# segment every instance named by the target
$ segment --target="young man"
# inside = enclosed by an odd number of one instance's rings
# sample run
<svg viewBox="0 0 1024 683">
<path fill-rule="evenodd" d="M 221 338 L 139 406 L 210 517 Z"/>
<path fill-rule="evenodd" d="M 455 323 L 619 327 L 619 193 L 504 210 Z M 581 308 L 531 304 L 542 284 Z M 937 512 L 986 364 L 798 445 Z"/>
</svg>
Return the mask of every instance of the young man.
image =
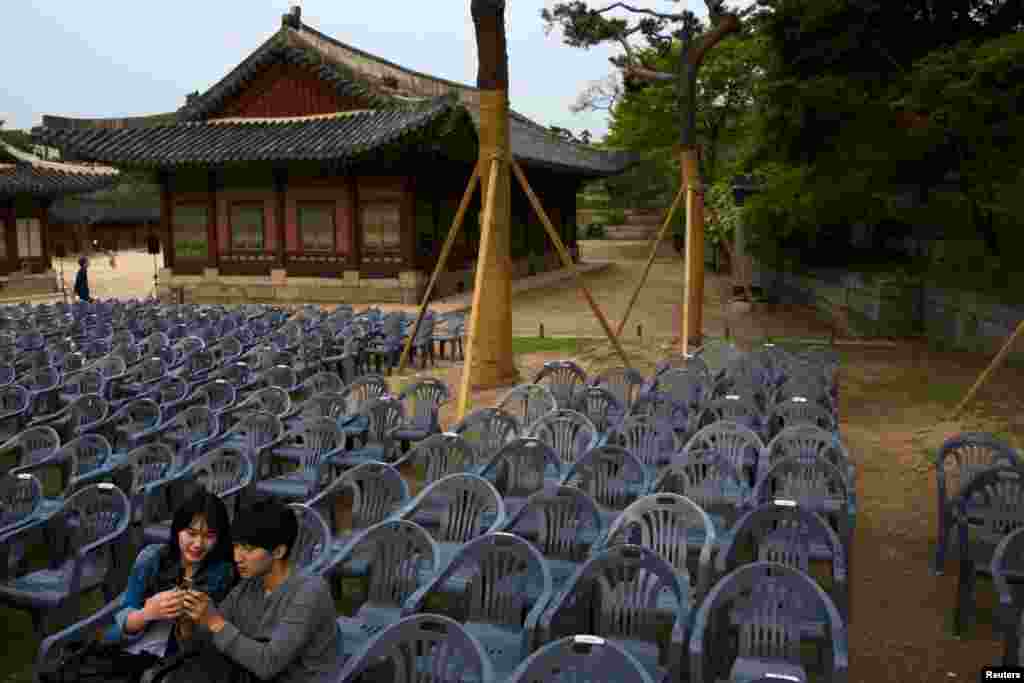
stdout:
<svg viewBox="0 0 1024 683">
<path fill-rule="evenodd" d="M 262 681 L 273 679 L 276 683 L 319 683 L 332 680 L 341 667 L 340 646 L 334 603 L 328 584 L 320 577 L 302 575 L 288 559 L 298 534 L 297 521 L 292 511 L 280 502 L 270 500 L 256 503 L 236 516 L 232 529 L 235 562 L 241 581 L 217 608 L 205 593 L 191 592 L 185 596 L 185 611 L 197 626 L 196 643 L 208 639 L 218 651 Z"/>
<path fill-rule="evenodd" d="M 87 273 L 88 266 L 89 262 L 87 257 L 84 256 L 79 259 L 80 268 L 77 274 L 74 286 L 74 293 L 78 296 L 80 300 L 87 302 L 91 302 Z"/>
</svg>

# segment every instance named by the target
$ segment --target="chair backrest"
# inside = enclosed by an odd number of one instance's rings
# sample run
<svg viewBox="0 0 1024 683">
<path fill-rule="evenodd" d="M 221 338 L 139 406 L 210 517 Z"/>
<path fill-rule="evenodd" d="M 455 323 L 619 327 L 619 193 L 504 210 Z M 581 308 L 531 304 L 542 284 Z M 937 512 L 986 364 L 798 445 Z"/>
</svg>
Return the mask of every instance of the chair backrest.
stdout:
<svg viewBox="0 0 1024 683">
<path fill-rule="evenodd" d="M 612 391 L 602 387 L 591 386 L 577 391 L 573 409 L 586 416 L 595 426 L 599 434 L 606 434 L 625 417 L 626 407 L 616 396 Z"/>
<path fill-rule="evenodd" d="M 116 591 L 121 580 L 112 577 L 124 574 L 127 579 L 127 572 L 120 571 L 122 565 L 126 570 L 128 563 L 121 551 L 128 551 L 130 546 L 126 532 L 132 520 L 132 505 L 125 493 L 111 483 L 99 483 L 85 486 L 64 500 L 58 514 L 62 522 L 60 526 L 62 532 L 58 544 L 64 552 L 56 554 L 75 558 L 75 562 L 66 565 L 65 581 L 72 592 L 77 591 L 87 561 L 91 566 L 104 569 L 103 581 Z M 81 553 L 90 548 L 98 552 L 98 557 L 81 557 Z M 120 537 L 122 542 L 115 544 L 108 543 Z"/>
<path fill-rule="evenodd" d="M 364 403 L 372 399 L 382 397 L 388 393 L 388 386 L 385 378 L 379 375 L 366 374 L 359 377 L 354 380 L 341 392 L 346 398 L 350 415 L 357 412 Z"/>
<path fill-rule="evenodd" d="M 992 434 L 977 432 L 964 432 L 956 435 L 946 440 L 939 449 L 935 460 L 939 495 L 942 500 L 959 496 L 960 492 L 978 473 L 998 464 L 1024 464 L 1019 453 L 1007 443 Z"/>
<path fill-rule="evenodd" d="M 768 418 L 768 428 L 773 435 L 778 433 L 787 427 L 803 425 L 814 426 L 830 432 L 836 431 L 836 424 L 834 416 L 820 404 L 802 395 L 797 395 L 774 404 L 771 409 Z"/>
<path fill-rule="evenodd" d="M 436 582 L 441 585 L 451 576 L 458 574 L 469 579 L 462 602 L 466 621 L 481 622 L 509 626 L 522 626 L 524 612 L 538 605 L 542 610 L 551 597 L 553 582 L 550 570 L 543 557 L 531 543 L 515 535 L 501 532 L 491 532 L 471 540 L 459 549 Z M 534 599 L 534 605 L 530 605 L 530 598 Z"/>
<path fill-rule="evenodd" d="M 540 521 L 535 526 L 536 534 L 529 537 L 544 557 L 577 562 L 585 559 L 593 542 L 599 538 L 604 530 L 604 525 L 597 505 L 586 493 L 578 489 L 554 484 L 546 484 L 543 488 L 530 495 L 521 509 L 503 525 L 502 530 L 519 535 L 520 522 L 533 519 Z"/>
<path fill-rule="evenodd" d="M 809 461 L 821 456 L 845 474 L 851 461 L 848 453 L 840 438 L 834 433 L 809 424 L 798 424 L 786 428 L 779 432 L 764 448 L 762 461 L 759 465 L 759 475 L 763 475 L 773 464 L 786 457 L 797 457 Z"/>
<path fill-rule="evenodd" d="M 326 393 L 339 393 L 343 391 L 344 385 L 340 376 L 336 373 L 323 371 L 315 374 L 304 381 L 303 385 L 308 392 L 308 396 L 311 397 Z"/>
<path fill-rule="evenodd" d="M 402 424 L 405 415 L 402 402 L 397 398 L 390 396 L 384 396 L 370 400 L 360 409 L 368 418 L 369 423 L 367 428 L 366 437 L 369 443 L 385 443 L 390 440 L 389 432 Z"/>
<path fill-rule="evenodd" d="M 55 454 L 60 447 L 60 436 L 52 427 L 44 426 L 27 428 L 0 446 L 0 459 L 15 466 L 24 466 L 36 463 Z"/>
<path fill-rule="evenodd" d="M 214 412 L 221 412 L 234 404 L 236 397 L 236 389 L 231 383 L 223 379 L 215 379 L 200 386 L 196 391 L 196 395 L 204 395 L 208 398 L 204 403 Z"/>
<path fill-rule="evenodd" d="M 377 633 L 356 656 L 348 660 L 336 680 L 345 682 L 357 680 L 360 674 L 371 668 L 386 667 L 392 673 L 384 675 L 384 680 L 400 680 L 404 683 L 427 683 L 441 681 L 458 681 L 462 683 L 489 683 L 494 680 L 493 665 L 480 643 L 459 624 L 450 618 L 434 614 L 418 614 L 403 619 Z"/>
<path fill-rule="evenodd" d="M 752 491 L 748 478 L 739 472 L 726 457 L 713 452 L 705 451 L 682 456 L 660 471 L 653 490 L 658 493 L 674 493 L 687 497 L 701 507 L 707 513 L 721 517 L 724 524 L 731 525 L 749 499 Z"/>
<path fill-rule="evenodd" d="M 699 426 L 704 427 L 720 420 L 724 420 L 738 423 L 759 434 L 764 433 L 765 418 L 755 399 L 749 395 L 745 396 L 738 393 L 729 393 L 706 403 L 699 419 Z"/>
<path fill-rule="evenodd" d="M 583 490 L 599 505 L 609 510 L 621 511 L 647 491 L 648 483 L 646 469 L 638 458 L 623 447 L 614 445 L 604 445 L 590 450 L 578 459 L 568 470 L 562 480 L 562 484 Z"/>
<path fill-rule="evenodd" d="M 75 395 L 94 394 L 102 394 L 106 381 L 99 370 L 92 369 L 78 372 L 67 378 L 63 386 L 63 391 L 67 393 Z"/>
<path fill-rule="evenodd" d="M 0 531 L 6 531 L 33 518 L 39 511 L 43 496 L 42 485 L 36 477 L 28 473 L 0 475 Z"/>
<path fill-rule="evenodd" d="M 221 447 L 212 451 L 193 463 L 191 467 L 194 480 L 209 492 L 219 497 L 244 490 L 253 479 L 254 475 L 253 461 L 242 450 L 230 447 Z"/>
<path fill-rule="evenodd" d="M 755 503 L 765 503 L 775 499 L 795 500 L 799 506 L 805 507 L 835 521 L 838 529 L 842 532 L 850 494 L 845 474 L 821 456 L 806 458 L 799 456 L 781 458 L 771 466 L 757 482 L 751 501 Z"/>
<path fill-rule="evenodd" d="M 401 512 L 401 517 L 419 523 L 430 531 L 436 541 L 464 543 L 478 536 L 498 528 L 505 520 L 505 507 L 501 496 L 491 484 L 479 476 L 465 473 L 456 473 L 448 476 L 430 485 L 416 496 Z"/>
<path fill-rule="evenodd" d="M 506 683 L 620 683 L 626 681 L 638 683 L 654 683 L 654 679 L 634 656 L 614 641 L 591 635 L 572 635 L 547 644 L 532 654 L 518 666 L 508 679 Z"/>
<path fill-rule="evenodd" d="M 15 384 L 8 384 L 0 388 L 0 416 L 4 416 L 18 413 L 27 409 L 30 398 L 30 391 L 26 387 Z"/>
<path fill-rule="evenodd" d="M 450 399 L 450 391 L 448 387 L 443 381 L 433 378 L 425 378 L 417 380 L 401 392 L 399 397 L 406 406 L 406 413 L 412 423 L 419 428 L 430 431 L 439 429 L 438 418 L 439 407 Z"/>
<path fill-rule="evenodd" d="M 1024 525 L 1024 465 L 997 465 L 977 474 L 958 496 L 959 519 L 969 521 L 958 525 L 962 541 L 967 540 L 969 531 L 976 535 L 977 540 L 995 547 L 1003 537 Z"/>
<path fill-rule="evenodd" d="M 527 431 L 538 418 L 557 409 L 558 405 L 555 397 L 547 387 L 539 384 L 522 384 L 511 389 L 495 406 L 511 415 L 517 420 L 522 431 Z"/>
<path fill-rule="evenodd" d="M 462 437 L 477 451 L 477 462 L 487 462 L 507 443 L 520 435 L 521 429 L 519 422 L 514 416 L 499 408 L 477 409 L 466 415 L 462 421 L 452 427 L 451 431 Z"/>
<path fill-rule="evenodd" d="M 304 422 L 302 427 L 303 443 L 303 449 L 301 459 L 301 466 L 308 471 L 312 471 L 325 462 L 332 452 L 342 447 L 344 443 L 344 435 L 336 421 L 326 418 L 318 418 Z"/>
<path fill-rule="evenodd" d="M 253 406 L 281 417 L 291 409 L 291 401 L 287 392 L 279 387 L 265 387 L 255 392 L 245 403 L 251 402 Z"/>
<path fill-rule="evenodd" d="M 718 420 L 697 431 L 682 449 L 681 456 L 684 458 L 705 453 L 713 453 L 722 457 L 729 461 L 737 472 L 742 475 L 753 471 L 758 465 L 764 446 L 762 439 L 753 431 L 740 423 L 727 420 Z"/>
<path fill-rule="evenodd" d="M 325 520 L 335 535 L 342 531 L 339 519 L 339 498 L 350 494 L 352 498 L 350 523 L 353 530 L 362 530 L 382 522 L 410 499 L 408 485 L 397 470 L 390 465 L 380 462 L 365 462 L 346 471 L 306 504 L 317 510 Z"/>
<path fill-rule="evenodd" d="M 667 561 L 677 572 L 686 577 L 691 586 L 696 586 L 696 581 L 690 581 L 690 573 L 687 562 L 689 552 L 688 545 L 691 530 L 703 531 L 703 544 L 700 553 L 700 564 L 705 565 L 709 564 L 716 537 L 714 526 L 706 512 L 692 500 L 681 495 L 669 493 L 657 493 L 640 498 L 623 511 L 610 526 L 608 533 L 608 544 L 629 543 L 652 549 Z"/>
<path fill-rule="evenodd" d="M 75 399 L 70 406 L 71 428 L 73 433 L 77 433 L 79 428 L 99 422 L 108 416 L 109 406 L 108 402 L 101 396 L 97 394 L 86 394 Z"/>
<path fill-rule="evenodd" d="M 478 452 L 467 441 L 457 434 L 448 431 L 430 436 L 415 445 L 410 452 L 394 463 L 397 468 L 411 467 L 413 477 L 426 485 L 434 482 L 450 474 L 472 470 L 485 463 L 478 457 Z"/>
<path fill-rule="evenodd" d="M 268 369 L 264 372 L 263 378 L 266 386 L 277 387 L 281 388 L 287 391 L 293 390 L 299 383 L 297 372 L 292 368 L 282 364 L 278 364 Z"/>
<path fill-rule="evenodd" d="M 679 439 L 670 424 L 652 416 L 644 415 L 630 415 L 608 436 L 608 443 L 622 447 L 631 453 L 647 468 L 653 468 L 669 462 L 679 450 Z"/>
<path fill-rule="evenodd" d="M 643 376 L 635 369 L 623 367 L 615 367 L 604 371 L 591 380 L 593 386 L 603 388 L 614 394 L 624 408 L 628 410 L 636 399 L 644 382 Z"/>
<path fill-rule="evenodd" d="M 803 622 L 808 614 L 822 615 L 824 625 L 824 639 L 830 645 L 831 657 L 826 657 L 825 674 L 829 680 L 845 680 L 845 676 L 837 677 L 837 673 L 846 673 L 848 655 L 845 625 L 832 600 L 815 581 L 802 571 L 774 562 L 759 561 L 739 567 L 718 581 L 701 604 L 696 614 L 691 639 L 701 643 L 703 647 L 691 647 L 691 672 L 695 663 L 702 681 L 718 680 L 727 675 L 731 657 L 723 656 L 721 643 L 728 642 L 727 629 L 738 621 L 739 636 L 735 655 L 799 665 Z"/>
<path fill-rule="evenodd" d="M 317 575 L 326 564 L 330 557 L 331 537 L 329 528 L 319 513 L 307 505 L 300 503 L 291 503 L 287 506 L 295 513 L 299 533 L 289 555 L 293 568 L 301 573 Z"/>
<path fill-rule="evenodd" d="M 577 460 L 580 456 L 597 445 L 599 436 L 596 426 L 584 415 L 571 409 L 558 409 L 542 416 L 533 423 L 529 430 L 529 436 L 537 438 L 549 446 L 558 456 L 563 465 L 567 467 Z"/>
<path fill-rule="evenodd" d="M 60 449 L 60 453 L 66 454 L 70 462 L 70 470 L 72 478 L 83 476 L 105 465 L 112 455 L 112 447 L 108 440 L 100 434 L 84 434 L 67 443 Z"/>
<path fill-rule="evenodd" d="M 566 630 L 575 631 L 589 624 L 589 631 L 601 633 L 607 638 L 659 642 L 666 615 L 670 625 L 687 615 L 692 602 L 675 570 L 660 554 L 649 548 L 628 543 L 608 548 L 591 556 L 578 570 L 547 608 L 545 621 L 550 620 L 550 637 L 558 638 L 567 635 Z M 672 607 L 660 600 L 664 592 L 669 593 L 676 604 Z M 575 614 L 567 620 L 559 617 Z"/>
<path fill-rule="evenodd" d="M 671 368 L 655 376 L 654 383 L 656 390 L 666 393 L 675 401 L 693 408 L 697 407 L 711 394 L 711 386 L 708 378 L 701 369 Z"/>
<path fill-rule="evenodd" d="M 496 487 L 504 498 L 529 496 L 543 487 L 547 471 L 559 477 L 563 468 L 558 456 L 548 444 L 537 438 L 525 437 L 516 439 L 504 445 L 480 472 L 481 476 L 496 483 Z"/>
<path fill-rule="evenodd" d="M 142 494 L 146 485 L 167 477 L 171 473 L 179 471 L 183 467 L 184 461 L 182 456 L 174 453 L 170 447 L 161 443 L 151 443 L 139 447 L 130 452 L 125 459 L 125 465 L 131 469 L 132 479 L 130 494 L 134 497 Z"/>
<path fill-rule="evenodd" d="M 433 576 L 438 569 L 440 558 L 436 544 L 427 532 L 417 524 L 404 520 L 391 519 L 377 524 L 356 534 L 349 544 L 352 555 L 369 558 L 369 577 L 366 598 L 368 603 L 400 609 L 406 601 L 420 586 L 422 580 Z"/>
<path fill-rule="evenodd" d="M 634 401 L 628 417 L 649 417 L 667 425 L 675 431 L 685 435 L 690 435 L 696 420 L 691 408 L 682 403 L 676 402 L 669 394 L 651 389 L 644 392 Z"/>
<path fill-rule="evenodd" d="M 229 433 L 241 440 L 244 450 L 250 457 L 254 458 L 258 450 L 283 435 L 284 429 L 280 419 L 274 414 L 259 410 L 255 410 L 246 415 L 232 427 Z"/>
<path fill-rule="evenodd" d="M 836 533 L 822 516 L 798 505 L 793 501 L 779 499 L 759 506 L 747 512 L 736 521 L 731 533 L 715 558 L 715 571 L 721 577 L 746 562 L 747 550 L 751 546 L 757 550 L 753 561 L 776 561 L 808 573 L 811 560 L 811 543 L 822 544 L 829 550 L 833 588 L 844 589 L 847 579 L 847 561 L 844 547 Z M 844 599 L 834 593 L 833 598 L 840 613 L 845 615 Z"/>
<path fill-rule="evenodd" d="M 575 400 L 575 393 L 587 385 L 586 373 L 575 362 L 564 361 L 548 361 L 535 377 L 533 383 L 545 386 L 550 390 L 556 401 L 559 408 L 571 408 Z"/>
</svg>

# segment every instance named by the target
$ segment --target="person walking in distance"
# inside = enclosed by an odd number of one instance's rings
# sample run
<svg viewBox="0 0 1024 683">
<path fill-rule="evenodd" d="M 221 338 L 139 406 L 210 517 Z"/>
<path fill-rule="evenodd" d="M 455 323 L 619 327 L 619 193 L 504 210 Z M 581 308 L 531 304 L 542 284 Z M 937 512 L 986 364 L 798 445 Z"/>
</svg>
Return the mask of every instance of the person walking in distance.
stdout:
<svg viewBox="0 0 1024 683">
<path fill-rule="evenodd" d="M 89 262 L 88 257 L 82 256 L 79 260 L 80 268 L 76 276 L 74 287 L 74 292 L 81 301 L 88 302 L 92 301 L 90 294 L 87 273 Z"/>
</svg>

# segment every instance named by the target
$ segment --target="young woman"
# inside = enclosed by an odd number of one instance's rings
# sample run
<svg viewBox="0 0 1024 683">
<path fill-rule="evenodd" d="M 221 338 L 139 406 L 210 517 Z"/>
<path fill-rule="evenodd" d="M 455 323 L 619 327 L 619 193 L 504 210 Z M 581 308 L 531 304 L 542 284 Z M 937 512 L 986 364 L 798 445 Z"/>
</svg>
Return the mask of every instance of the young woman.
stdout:
<svg viewBox="0 0 1024 683">
<path fill-rule="evenodd" d="M 201 489 L 184 501 L 173 516 L 170 543 L 148 545 L 140 552 L 128 581 L 121 608 L 115 617 L 115 622 L 107 631 L 103 640 L 106 645 L 114 644 L 123 652 L 137 655 L 131 658 L 131 669 L 139 674 L 178 652 L 180 642 L 191 637 L 192 624 L 184 610 L 185 588 L 207 593 L 216 604 L 224 599 L 233 587 L 236 579 L 229 517 L 223 500 Z"/>
</svg>

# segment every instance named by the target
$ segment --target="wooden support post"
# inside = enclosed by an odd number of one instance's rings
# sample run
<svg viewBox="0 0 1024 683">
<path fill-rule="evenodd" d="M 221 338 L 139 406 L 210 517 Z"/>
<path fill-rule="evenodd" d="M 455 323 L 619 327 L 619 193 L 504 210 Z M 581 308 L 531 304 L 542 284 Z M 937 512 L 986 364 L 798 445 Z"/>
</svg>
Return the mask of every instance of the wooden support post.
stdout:
<svg viewBox="0 0 1024 683">
<path fill-rule="evenodd" d="M 663 224 L 651 248 L 650 254 L 642 274 L 636 285 L 619 324 L 616 336 L 621 336 L 638 296 L 648 277 L 658 249 L 666 234 L 679 204 L 684 195 L 686 188 L 685 184 L 681 184 L 680 188 L 675 197 Z"/>
<path fill-rule="evenodd" d="M 415 322 L 406 342 L 399 363 L 398 372 L 402 372 L 405 368 L 411 351 L 412 344 L 424 317 L 437 280 L 440 274 L 444 269 L 448 258 L 462 224 L 480 177 L 480 163 L 478 159 L 462 197 L 455 216 L 427 287 Z"/>
<path fill-rule="evenodd" d="M 565 267 L 572 273 L 579 289 L 586 299 L 595 316 L 603 328 L 606 335 L 626 367 L 631 367 L 628 358 L 620 344 L 617 336 L 612 330 L 606 318 L 593 299 L 590 293 L 560 238 L 535 194 L 517 161 L 510 157 L 508 161 L 533 208 L 557 250 Z"/>
<path fill-rule="evenodd" d="M 467 413 L 472 385 L 471 368 L 479 343 L 480 331 L 479 327 L 482 297 L 489 259 L 481 258 L 478 264 L 475 279 L 467 342 L 465 348 L 456 420 L 461 421 Z M 501 161 L 500 157 L 491 158 L 486 188 L 481 229 L 480 254 L 488 254 L 493 236 L 494 207 Z"/>
<path fill-rule="evenodd" d="M 689 343 L 694 342 L 695 347 L 702 344 L 702 307 L 703 303 L 704 257 L 703 210 L 702 197 L 703 189 L 700 182 L 696 147 L 683 147 L 681 163 L 684 184 L 687 188 L 686 207 L 687 220 L 685 254 L 685 284 L 681 341 L 682 353 L 687 355 Z"/>
<path fill-rule="evenodd" d="M 1024 332 L 1024 320 L 1022 320 L 1013 333 L 994 358 L 986 369 L 982 373 L 963 399 L 956 407 L 952 413 L 949 419 L 956 419 L 966 405 L 974 396 L 997 366 L 1001 364 L 1009 352 L 1017 338 Z"/>
</svg>

